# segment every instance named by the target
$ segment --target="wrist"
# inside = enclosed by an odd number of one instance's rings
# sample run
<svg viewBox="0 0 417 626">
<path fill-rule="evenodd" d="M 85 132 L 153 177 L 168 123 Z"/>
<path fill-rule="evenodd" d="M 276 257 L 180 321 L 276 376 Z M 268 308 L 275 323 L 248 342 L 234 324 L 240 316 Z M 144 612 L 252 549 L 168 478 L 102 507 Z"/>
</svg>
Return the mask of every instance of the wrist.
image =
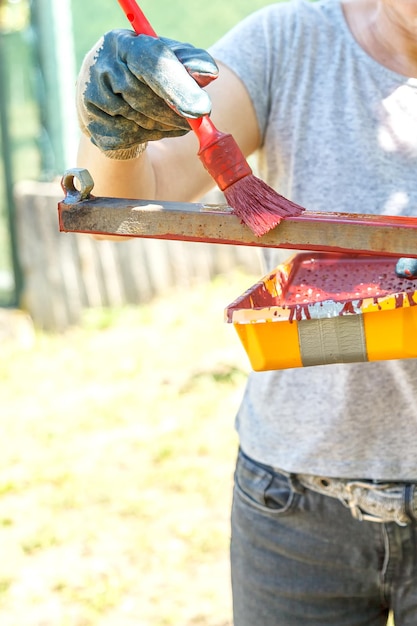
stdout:
<svg viewBox="0 0 417 626">
<path fill-rule="evenodd" d="M 102 153 L 108 158 L 116 160 L 126 160 L 135 159 L 141 156 L 145 151 L 147 147 L 147 142 L 144 142 L 130 146 L 126 148 L 122 148 L 111 150 L 106 150 Z"/>
</svg>

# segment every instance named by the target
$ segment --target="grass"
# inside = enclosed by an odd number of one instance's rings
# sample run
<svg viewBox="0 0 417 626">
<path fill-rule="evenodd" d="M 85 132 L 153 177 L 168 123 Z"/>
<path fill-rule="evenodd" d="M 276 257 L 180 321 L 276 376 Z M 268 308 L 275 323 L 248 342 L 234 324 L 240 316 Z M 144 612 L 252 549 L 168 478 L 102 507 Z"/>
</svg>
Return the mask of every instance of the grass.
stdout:
<svg viewBox="0 0 417 626">
<path fill-rule="evenodd" d="M 19 626 L 232 626 L 228 555 L 231 487 L 237 444 L 233 423 L 249 368 L 247 359 L 232 328 L 223 322 L 222 309 L 260 277 L 235 274 L 186 291 L 169 295 L 145 306 L 115 310 L 89 310 L 81 326 L 60 335 L 37 333 L 18 314 L 7 339 L 3 330 L 0 369 L 1 422 L 0 495 L 0 624 Z"/>
<path fill-rule="evenodd" d="M 0 622 L 12 626 L 222 626 L 231 623 L 228 559 L 229 517 L 232 474 L 237 445 L 233 422 L 248 369 L 247 359 L 232 328 L 223 322 L 223 308 L 252 283 L 255 278 L 237 274 L 145 306 L 114 311 L 89 311 L 81 327 L 72 329 L 61 335 L 27 334 L 3 341 L 0 377 L 2 455 L 0 461 Z"/>
</svg>

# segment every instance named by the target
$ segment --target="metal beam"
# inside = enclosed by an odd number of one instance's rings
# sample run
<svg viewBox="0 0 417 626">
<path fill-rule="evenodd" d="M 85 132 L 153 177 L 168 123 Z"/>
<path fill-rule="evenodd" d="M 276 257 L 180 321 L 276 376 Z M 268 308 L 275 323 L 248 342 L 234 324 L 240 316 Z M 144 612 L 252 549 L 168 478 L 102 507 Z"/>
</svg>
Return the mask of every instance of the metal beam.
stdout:
<svg viewBox="0 0 417 626">
<path fill-rule="evenodd" d="M 64 232 L 80 232 L 94 234 L 177 240 L 288 249 L 417 257 L 417 218 L 409 217 L 329 212 L 324 213 L 306 211 L 300 216 L 283 220 L 278 226 L 262 237 L 258 237 L 234 215 L 230 207 L 223 205 L 210 205 L 195 203 L 182 203 L 95 197 L 90 194 L 94 184 L 87 170 L 75 169 L 67 172 L 63 178 L 64 200 L 58 204 L 60 230 Z M 81 185 L 77 190 L 73 179 L 78 179 Z"/>
</svg>

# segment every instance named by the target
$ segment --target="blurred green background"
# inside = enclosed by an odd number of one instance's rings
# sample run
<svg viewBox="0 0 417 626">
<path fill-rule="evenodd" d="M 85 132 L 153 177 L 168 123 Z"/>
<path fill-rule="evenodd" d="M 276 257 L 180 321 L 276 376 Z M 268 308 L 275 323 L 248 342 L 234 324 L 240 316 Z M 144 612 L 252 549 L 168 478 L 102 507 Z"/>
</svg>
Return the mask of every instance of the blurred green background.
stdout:
<svg viewBox="0 0 417 626">
<path fill-rule="evenodd" d="M 15 214 L 13 191 L 14 185 L 21 180 L 51 180 L 61 175 L 63 170 L 75 164 L 75 149 L 78 132 L 73 104 L 73 93 L 76 74 L 86 52 L 104 32 L 113 28 L 129 26 L 116 0 L 0 0 L 0 245 L 0 306 L 13 306 L 17 304 L 21 283 L 14 218 Z M 209 46 L 244 16 L 270 3 L 266 0 L 213 0 L 209 3 L 202 0 L 166 0 L 156 3 L 151 0 L 143 0 L 141 6 L 156 31 L 164 35 L 203 47 Z"/>
<path fill-rule="evenodd" d="M 164 0 L 157 2 L 150 0 L 142 0 L 140 6 L 157 32 L 162 35 L 189 42 L 195 45 L 206 47 L 212 44 L 225 32 L 243 17 L 256 10 L 271 3 L 266 0 L 215 0 L 208 2 L 204 0 Z M 116 0 L 101 1 L 97 0 L 72 0 L 74 32 L 77 62 L 80 63 L 83 55 L 102 33 L 115 27 L 126 27 L 126 20 Z"/>
</svg>

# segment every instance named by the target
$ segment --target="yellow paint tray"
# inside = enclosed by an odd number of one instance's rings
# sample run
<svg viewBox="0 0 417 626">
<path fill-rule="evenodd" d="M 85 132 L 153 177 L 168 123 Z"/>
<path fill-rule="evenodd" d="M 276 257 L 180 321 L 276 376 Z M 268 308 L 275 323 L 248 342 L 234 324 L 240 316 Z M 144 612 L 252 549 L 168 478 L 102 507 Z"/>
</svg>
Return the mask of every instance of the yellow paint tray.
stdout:
<svg viewBox="0 0 417 626">
<path fill-rule="evenodd" d="M 395 273 L 396 257 L 348 255 L 333 253 L 302 253 L 294 255 L 254 285 L 226 308 L 226 321 L 233 324 L 246 351 L 253 369 L 260 371 L 345 362 L 358 362 L 417 357 L 417 281 L 398 278 Z"/>
</svg>

